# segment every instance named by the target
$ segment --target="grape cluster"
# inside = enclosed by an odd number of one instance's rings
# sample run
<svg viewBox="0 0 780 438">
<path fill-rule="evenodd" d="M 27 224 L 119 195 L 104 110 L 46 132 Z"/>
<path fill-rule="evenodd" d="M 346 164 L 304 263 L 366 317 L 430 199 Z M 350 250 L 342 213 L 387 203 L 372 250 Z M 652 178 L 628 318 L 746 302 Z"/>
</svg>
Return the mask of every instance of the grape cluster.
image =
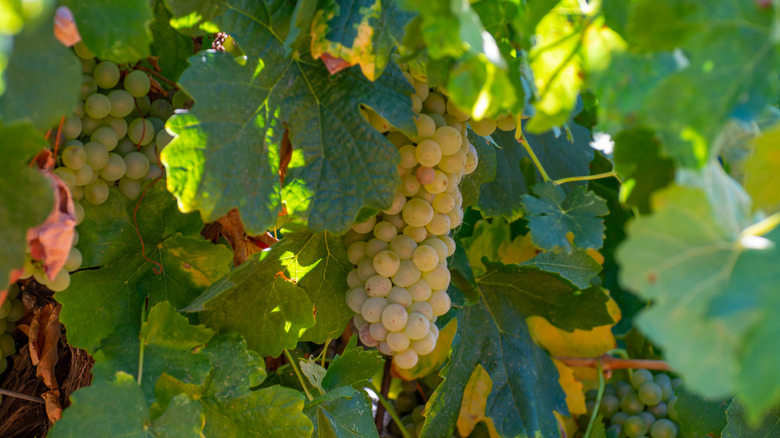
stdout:
<svg viewBox="0 0 780 438">
<path fill-rule="evenodd" d="M 608 426 L 606 436 L 610 438 L 626 437 L 631 438 L 674 438 L 680 435 L 677 413 L 675 409 L 676 399 L 673 391 L 682 383 L 679 378 L 672 379 L 666 374 L 661 373 L 654 375 L 648 370 L 640 369 L 634 371 L 629 382 L 619 381 L 606 384 L 599 410 Z M 595 407 L 597 391 L 592 389 L 586 393 L 586 404 L 589 412 L 588 417 Z"/>
<path fill-rule="evenodd" d="M 162 97 L 151 93 L 151 79 L 145 72 L 138 70 L 122 69 L 113 62 L 96 60 L 83 44 L 77 44 L 74 49 L 81 62 L 83 75 L 80 98 L 75 104 L 73 114 L 66 115 L 62 124 L 60 137 L 65 143 L 60 145 L 57 166 L 53 171 L 69 188 L 73 197 L 77 226 L 84 218 L 85 212 L 80 200 L 99 205 L 108 199 L 110 186 L 117 185 L 120 192 L 132 200 L 139 196 L 144 181 L 157 178 L 164 173 L 158 162 L 158 154 L 173 138 L 164 128 L 165 121 L 173 114 L 174 108 L 183 108 L 189 98 L 184 92 L 177 92 L 173 97 L 173 103 Z M 76 232 L 70 253 L 63 269 L 52 280 L 44 273 L 40 264 L 28 255 L 22 279 L 33 275 L 36 280 L 56 292 L 66 289 L 70 283 L 70 273 L 81 267 L 82 255 L 76 247 L 78 236 Z M 150 96 L 158 96 L 153 102 Z"/>
<path fill-rule="evenodd" d="M 11 334 L 16 328 L 16 322 L 22 318 L 26 313 L 26 309 L 23 303 L 18 297 L 20 290 L 17 284 L 11 284 L 7 290 L 7 297 L 0 307 L 0 375 L 8 368 L 7 358 L 16 352 L 15 342 Z"/>
<path fill-rule="evenodd" d="M 458 187 L 462 177 L 474 171 L 478 163 L 476 148 L 468 142 L 466 121 L 469 117 L 448 103 L 445 96 L 430 90 L 427 84 L 406 76 L 409 81 L 415 83 L 416 92 L 413 96 L 416 111 L 423 111 L 416 116 L 417 135 L 411 139 L 395 129 L 383 118 L 369 108 L 361 108 L 366 119 L 398 147 L 402 162 L 397 166 L 401 179 L 393 204 L 389 208 L 361 223 L 356 223 L 345 237 L 349 259 L 354 266 L 348 277 L 347 303 L 356 314 L 354 321 L 364 345 L 378 347 L 381 352 L 393 356 L 397 368 L 408 369 L 416 365 L 419 356 L 429 354 L 434 350 L 438 336 L 435 320 L 450 309 L 451 303 L 447 290 L 451 279 L 446 260 L 455 252 L 455 242 L 448 234 L 463 221 L 462 195 Z"/>
</svg>

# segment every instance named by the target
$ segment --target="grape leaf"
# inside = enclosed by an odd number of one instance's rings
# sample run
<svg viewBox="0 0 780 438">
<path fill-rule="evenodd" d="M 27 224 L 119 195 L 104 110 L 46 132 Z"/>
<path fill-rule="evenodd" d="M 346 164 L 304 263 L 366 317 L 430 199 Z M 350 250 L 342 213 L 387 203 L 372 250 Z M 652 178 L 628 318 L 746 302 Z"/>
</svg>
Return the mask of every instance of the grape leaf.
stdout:
<svg viewBox="0 0 780 438">
<path fill-rule="evenodd" d="M 760 422 L 755 422 L 758 424 L 753 424 L 745 417 L 748 417 L 745 407 L 740 404 L 738 400 L 734 400 L 728 407 L 727 414 L 728 424 L 722 431 L 721 438 L 762 438 L 780 435 L 780 412 L 776 409 L 769 411 Z"/>
<path fill-rule="evenodd" d="M 755 152 L 747 160 L 745 167 L 746 178 L 745 183 L 745 189 L 751 196 L 754 202 L 754 208 L 772 212 L 777 211 L 780 206 L 780 197 L 775 189 L 780 181 L 780 175 L 777 171 L 780 155 L 779 143 L 780 127 L 773 127 L 754 140 Z"/>
<path fill-rule="evenodd" d="M 683 433 L 693 433 L 697 435 L 720 434 L 727 425 L 727 409 L 732 402 L 731 398 L 724 399 L 708 400 L 704 399 L 699 396 L 688 391 L 684 387 L 680 387 L 674 392 L 677 399 L 674 406 L 677 412 L 680 425 L 680 431 Z"/>
<path fill-rule="evenodd" d="M 673 182 L 674 178 L 674 166 L 673 161 L 660 155 L 660 144 L 651 131 L 644 129 L 635 129 L 621 132 L 613 138 L 615 143 L 614 154 L 615 169 L 623 179 L 623 184 L 620 189 L 620 198 L 623 203 L 631 207 L 637 207 L 641 213 L 650 213 L 650 196 L 654 191 L 664 187 Z"/>
<path fill-rule="evenodd" d="M 219 32 L 219 26 L 212 21 L 216 17 L 226 10 L 228 6 L 227 2 L 221 1 L 217 2 L 208 0 L 164 0 L 165 4 L 172 14 L 170 21 L 171 26 L 176 29 L 181 33 L 187 35 L 200 35 Z"/>
<path fill-rule="evenodd" d="M 402 369 L 395 367 L 392 371 L 404 380 L 413 380 L 422 378 L 440 370 L 449 358 L 452 344 L 457 328 L 457 318 L 453 318 L 441 328 L 434 351 L 427 355 L 419 356 L 417 364 L 413 367 L 409 369 Z"/>
<path fill-rule="evenodd" d="M 460 188 L 463 199 L 463 207 L 476 206 L 479 200 L 480 188 L 483 184 L 493 181 L 496 177 L 496 149 L 497 145 L 490 139 L 478 136 L 469 129 L 468 134 L 469 140 L 477 151 L 479 160 L 477 167 L 472 173 L 464 176 L 461 181 Z"/>
<path fill-rule="evenodd" d="M 461 239 L 470 266 L 477 277 L 486 274 L 486 267 L 482 263 L 482 257 L 486 257 L 488 260 L 505 262 L 499 255 L 499 248 L 511 241 L 511 233 L 510 224 L 502 218 L 498 217 L 490 220 L 484 219 L 478 221 L 475 225 L 471 236 L 465 237 Z"/>
<path fill-rule="evenodd" d="M 486 274 L 476 279 L 482 291 L 507 295 L 527 316 L 542 316 L 556 326 L 567 331 L 578 329 L 590 329 L 599 325 L 610 324 L 614 322 L 607 308 L 608 297 L 601 289 L 596 287 L 580 291 L 570 283 L 556 274 L 551 274 L 529 266 L 507 265 L 492 262 L 482 259 L 488 269 Z M 496 318 L 503 314 L 504 308 L 496 308 L 491 311 Z M 512 312 L 511 308 L 506 311 Z"/>
<path fill-rule="evenodd" d="M 463 391 L 474 369 L 480 364 L 488 373 L 493 383 L 487 402 L 486 416 L 492 419 L 500 436 L 558 436 L 558 425 L 553 410 L 567 414 L 565 395 L 559 385 L 557 372 L 547 372 L 554 369 L 550 358 L 531 339 L 522 312 L 522 303 L 517 301 L 517 294 L 506 294 L 484 289 L 480 303 L 462 309 L 458 316 L 458 326 L 450 360 L 440 374 L 446 378 L 438 387 L 427 403 L 425 424 L 421 433 L 421 438 L 448 436 L 453 435 L 463 399 Z"/>
<path fill-rule="evenodd" d="M 511 222 L 523 216 L 522 203 L 522 195 L 528 192 L 528 188 L 524 175 L 521 171 L 521 160 L 527 157 L 522 145 L 514 140 L 514 135 L 497 132 L 492 135 L 499 147 L 495 152 L 496 158 L 496 168 L 495 177 L 492 181 L 484 183 L 479 187 L 479 193 L 477 207 L 485 217 L 502 216 Z"/>
<path fill-rule="evenodd" d="M 0 16 L 4 17 L 0 22 L 0 97 L 6 90 L 5 76 L 4 72 L 13 49 L 14 43 L 14 36 L 24 30 L 29 31 L 39 25 L 41 22 L 48 23 L 46 19 L 51 17 L 53 8 L 55 5 L 51 2 L 43 2 L 36 7 L 32 8 L 28 7 L 24 8 L 21 2 L 17 1 L 12 2 L 8 1 L 0 2 Z"/>
<path fill-rule="evenodd" d="M 153 14 L 150 1 L 144 0 L 129 0 L 118 3 L 107 0 L 64 0 L 62 3 L 70 8 L 74 16 L 84 43 L 98 58 L 118 63 L 133 62 L 146 57 L 150 54 L 149 47 L 151 40 L 151 33 L 148 27 L 153 18 Z M 107 19 L 111 22 L 111 26 L 105 26 Z"/>
<path fill-rule="evenodd" d="M 457 429 L 460 436 L 469 436 L 478 422 L 482 421 L 484 418 L 487 400 L 492 388 L 493 383 L 487 371 L 478 363 L 468 380 L 464 388 L 463 399 L 457 421 Z"/>
<path fill-rule="evenodd" d="M 46 130 L 58 123 L 62 115 L 71 113 L 74 103 L 78 99 L 81 80 L 81 66 L 72 51 L 65 47 L 54 37 L 52 24 L 48 23 L 24 31 L 13 39 L 14 47 L 4 74 L 6 87 L 5 94 L 0 95 L 0 122 L 8 125 L 18 121 L 30 123 L 40 130 Z"/>
<path fill-rule="evenodd" d="M 586 288 L 590 287 L 590 280 L 601 271 L 601 265 L 588 254 L 588 252 L 580 248 L 576 248 L 570 253 L 561 250 L 547 251 L 541 253 L 532 259 L 521 264 L 535 266 L 544 271 L 557 273 L 571 282 L 576 286 L 582 288 Z"/>
<path fill-rule="evenodd" d="M 559 375 L 559 384 L 566 394 L 566 401 L 567 407 L 571 416 L 582 415 L 587 413 L 585 397 L 583 391 L 583 384 L 576 378 L 572 369 L 568 366 L 559 360 L 553 359 L 555 365 Z"/>
<path fill-rule="evenodd" d="M 376 350 L 365 350 L 361 347 L 357 347 L 357 336 L 352 336 L 349 341 L 342 354 L 335 356 L 327 371 L 322 383 L 323 388 L 328 391 L 332 391 L 341 386 L 353 386 L 358 387 L 364 384 L 369 379 L 379 372 L 384 361 L 382 356 Z"/>
<path fill-rule="evenodd" d="M 356 1 L 328 0 L 320 3 L 311 23 L 312 40 L 311 45 L 312 57 L 319 60 L 324 54 L 341 60 L 344 67 L 358 65 L 368 80 L 375 80 L 381 75 L 389 61 L 390 53 L 400 41 L 403 35 L 404 28 L 413 15 L 408 12 L 399 10 L 392 0 L 362 0 Z M 330 69 L 332 74 L 339 70 Z"/>
<path fill-rule="evenodd" d="M 581 187 L 576 188 L 567 196 L 563 189 L 551 182 L 536 184 L 532 191 L 538 196 L 523 195 L 523 201 L 533 242 L 537 247 L 548 250 L 562 248 L 571 253 L 575 246 L 581 248 L 601 248 L 603 244 L 604 226 L 601 217 L 609 213 L 605 200 L 594 193 L 585 190 Z M 566 236 L 570 232 L 574 234 L 574 240 L 570 243 Z"/>
<path fill-rule="evenodd" d="M 228 273 L 233 253 L 223 246 L 211 244 L 198 234 L 202 225 L 197 215 L 183 215 L 178 212 L 175 201 L 162 185 L 154 184 L 140 202 L 137 209 L 138 233 L 133 219 L 137 201 L 129 199 L 113 188 L 106 202 L 96 206 L 85 203 L 85 220 L 78 228 L 80 235 L 79 248 L 83 255 L 83 267 L 96 268 L 73 273 L 70 288 L 57 294 L 57 299 L 63 306 L 60 319 L 67 326 L 69 342 L 91 352 L 120 325 L 127 324 L 138 333 L 141 323 L 141 314 L 146 298 L 150 307 L 161 301 L 169 300 L 174 309 L 185 306 L 214 281 Z M 147 258 L 162 265 L 161 274 L 156 273 L 157 266 L 143 257 L 142 252 L 138 232 L 143 239 Z"/>
<path fill-rule="evenodd" d="M 239 209 L 248 233 L 259 234 L 275 223 L 283 201 L 289 214 L 303 218 L 314 231 L 326 229 L 338 233 L 348 230 L 362 206 L 384 209 L 392 202 L 398 177 L 394 165 L 398 158 L 397 149 L 362 118 L 358 106 L 362 103 L 371 107 L 402 131 L 410 135 L 415 131 L 410 95 L 413 91 L 395 64 L 390 64 L 383 75 L 374 82 L 369 81 L 354 67 L 333 76 L 328 75 L 327 69 L 303 51 L 286 57 L 283 45 L 291 11 L 287 2 L 264 3 L 245 0 L 228 1 L 229 11 L 214 19 L 228 30 L 247 55 L 246 59 L 237 60 L 229 54 L 207 53 L 190 58 L 190 67 L 181 75 L 180 84 L 197 102 L 191 111 L 176 115 L 168 121 L 168 127 L 179 135 L 161 153 L 168 172 L 168 188 L 176 195 L 183 211 L 200 210 L 205 221 L 214 220 L 235 207 Z M 279 181 L 280 148 L 286 126 L 293 151 L 282 188 Z"/>
<path fill-rule="evenodd" d="M 181 398 L 176 398 L 171 402 L 169 410 L 153 421 L 150 417 L 150 412 L 141 390 L 136 383 L 134 378 L 128 374 L 120 372 L 110 381 L 96 380 L 89 386 L 76 391 L 72 396 L 72 405 L 63 412 L 63 417 L 51 429 L 48 436 L 53 437 L 116 436 L 141 438 L 150 436 L 169 437 L 200 437 L 203 426 L 203 413 L 201 408 L 194 402 Z"/>
<path fill-rule="evenodd" d="M 45 221 L 54 206 L 53 194 L 50 182 L 36 170 L 28 167 L 27 163 L 38 151 L 47 146 L 47 142 L 40 133 L 27 123 L 8 126 L 0 126 L 0 148 L 3 152 L 3 159 L 8 169 L 0 175 L 0 229 L 4 230 L 4 243 L 0 248 L 0 288 L 4 289 L 9 282 L 9 271 L 23 267 L 27 245 L 26 236 L 27 229 L 36 226 Z"/>
<path fill-rule="evenodd" d="M 150 28 L 152 35 L 151 52 L 155 54 L 158 58 L 158 64 L 161 69 L 161 74 L 168 79 L 177 82 L 184 69 L 188 66 L 187 58 L 191 56 L 194 52 L 194 47 L 192 38 L 183 35 L 170 26 L 169 22 L 171 18 L 171 14 L 165 7 L 163 0 L 155 0 L 154 7 L 154 21 L 151 23 Z"/>
<path fill-rule="evenodd" d="M 363 437 L 370 438 L 379 437 L 376 426 L 373 421 L 371 399 L 361 390 L 357 390 L 350 398 L 340 397 L 320 403 L 304 410 L 314 425 L 314 431 L 311 437 L 326 438 L 354 438 Z"/>
<path fill-rule="evenodd" d="M 654 304 L 637 317 L 636 324 L 653 341 L 662 348 L 669 363 L 683 375 L 689 388 L 708 397 L 721 397 L 734 392 L 739 393 L 748 412 L 754 415 L 770 407 L 780 398 L 780 375 L 777 371 L 780 358 L 775 355 L 768 356 L 761 345 L 771 340 L 780 329 L 773 315 L 780 305 L 772 291 L 780 282 L 776 268 L 780 255 L 777 245 L 780 240 L 780 230 L 775 229 L 760 237 L 742 233 L 738 208 L 715 210 L 713 202 L 722 203 L 729 195 L 716 196 L 695 188 L 675 185 L 658 193 L 653 199 L 654 214 L 635 221 L 628 230 L 629 238 L 618 250 L 617 257 L 622 267 L 620 281 Z"/>
</svg>

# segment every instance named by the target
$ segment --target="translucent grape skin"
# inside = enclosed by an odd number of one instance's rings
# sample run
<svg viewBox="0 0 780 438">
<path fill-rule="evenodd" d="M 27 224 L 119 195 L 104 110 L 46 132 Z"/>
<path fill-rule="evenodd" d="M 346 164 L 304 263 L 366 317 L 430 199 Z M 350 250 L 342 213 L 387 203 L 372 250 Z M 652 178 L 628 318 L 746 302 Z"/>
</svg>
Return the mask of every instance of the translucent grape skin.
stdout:
<svg viewBox="0 0 780 438">
<path fill-rule="evenodd" d="M 638 392 L 638 396 L 640 400 L 646 405 L 651 406 L 657 405 L 662 399 L 663 394 L 660 386 L 652 381 L 646 381 L 639 387 Z"/>
<path fill-rule="evenodd" d="M 397 332 L 404 329 L 408 320 L 408 314 L 403 305 L 393 303 L 387 305 L 382 312 L 382 323 L 386 329 L 392 332 Z"/>
<path fill-rule="evenodd" d="M 410 348 L 398 354 L 394 358 L 394 362 L 397 367 L 403 369 L 409 369 L 413 367 L 417 364 L 418 360 L 418 354 L 412 349 Z"/>
<path fill-rule="evenodd" d="M 653 382 L 653 376 L 651 372 L 645 369 L 639 369 L 634 371 L 631 377 L 631 383 L 634 388 L 637 389 L 644 383 L 650 381 L 648 382 Z"/>
<path fill-rule="evenodd" d="M 650 436 L 653 438 L 675 438 L 677 434 L 677 430 L 675 424 L 671 421 L 667 419 L 659 419 L 653 423 L 650 429 Z"/>
<path fill-rule="evenodd" d="M 135 97 L 145 96 L 150 91 L 151 83 L 147 74 L 139 70 L 135 70 L 127 75 L 124 80 L 124 87 L 129 93 Z"/>
</svg>

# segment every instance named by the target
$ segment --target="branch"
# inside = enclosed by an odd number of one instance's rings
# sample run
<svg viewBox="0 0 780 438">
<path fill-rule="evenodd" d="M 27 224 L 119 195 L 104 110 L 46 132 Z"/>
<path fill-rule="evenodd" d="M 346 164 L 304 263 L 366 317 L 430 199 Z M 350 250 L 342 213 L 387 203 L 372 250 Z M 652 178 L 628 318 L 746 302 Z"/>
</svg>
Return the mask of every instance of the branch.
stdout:
<svg viewBox="0 0 780 438">
<path fill-rule="evenodd" d="M 29 401 L 38 403 L 45 404 L 45 401 L 40 397 L 36 397 L 17 392 L 4 389 L 0 389 L 0 394 L 12 397 L 23 399 Z"/>
<path fill-rule="evenodd" d="M 663 371 L 673 371 L 667 362 L 659 360 L 639 359 L 626 359 L 616 358 L 606 354 L 599 357 L 591 358 L 563 357 L 555 357 L 555 359 L 571 367 L 597 368 L 599 361 L 601 361 L 603 370 L 608 371 L 620 369 L 643 369 Z"/>
</svg>

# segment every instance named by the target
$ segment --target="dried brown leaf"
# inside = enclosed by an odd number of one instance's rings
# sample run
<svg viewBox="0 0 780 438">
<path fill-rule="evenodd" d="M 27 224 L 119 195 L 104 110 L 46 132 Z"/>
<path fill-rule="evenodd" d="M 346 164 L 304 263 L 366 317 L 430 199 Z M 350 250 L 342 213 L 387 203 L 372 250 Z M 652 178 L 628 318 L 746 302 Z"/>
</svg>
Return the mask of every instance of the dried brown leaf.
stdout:
<svg viewBox="0 0 780 438">
<path fill-rule="evenodd" d="M 81 37 L 77 28 L 73 14 L 67 6 L 61 6 L 57 8 L 54 20 L 54 35 L 63 45 L 70 47 L 81 41 Z"/>
<path fill-rule="evenodd" d="M 55 389 L 59 387 L 58 383 L 55 376 L 55 369 L 58 359 L 57 347 L 61 334 L 61 325 L 59 321 L 59 314 L 62 306 L 58 304 L 51 303 L 46 306 L 36 311 L 27 330 L 31 361 L 33 365 L 37 366 L 36 375 L 42 378 L 47 387 L 51 389 Z"/>
<path fill-rule="evenodd" d="M 59 401 L 60 393 L 60 389 L 53 389 L 42 394 L 41 396 L 45 401 L 45 405 L 46 413 L 50 421 L 53 423 L 57 421 L 61 418 L 62 414 L 62 407 Z"/>
</svg>

